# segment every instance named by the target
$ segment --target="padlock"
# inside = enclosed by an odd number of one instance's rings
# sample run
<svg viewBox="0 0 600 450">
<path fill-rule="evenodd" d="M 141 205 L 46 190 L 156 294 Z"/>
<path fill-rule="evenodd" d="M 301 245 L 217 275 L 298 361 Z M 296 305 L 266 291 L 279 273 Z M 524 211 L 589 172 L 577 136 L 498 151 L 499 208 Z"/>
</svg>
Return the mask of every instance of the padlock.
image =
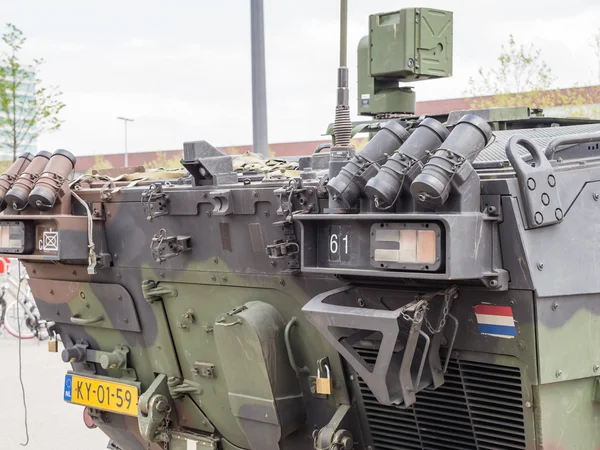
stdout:
<svg viewBox="0 0 600 450">
<path fill-rule="evenodd" d="M 316 393 L 322 395 L 331 395 L 332 391 L 332 381 L 331 377 L 330 370 L 327 364 L 323 364 L 326 374 L 326 378 L 321 378 L 321 370 L 319 366 L 317 368 L 316 389 Z"/>
<path fill-rule="evenodd" d="M 56 336 L 50 336 L 48 342 L 48 351 L 51 352 L 55 353 L 58 352 L 58 342 L 56 338 Z"/>
</svg>

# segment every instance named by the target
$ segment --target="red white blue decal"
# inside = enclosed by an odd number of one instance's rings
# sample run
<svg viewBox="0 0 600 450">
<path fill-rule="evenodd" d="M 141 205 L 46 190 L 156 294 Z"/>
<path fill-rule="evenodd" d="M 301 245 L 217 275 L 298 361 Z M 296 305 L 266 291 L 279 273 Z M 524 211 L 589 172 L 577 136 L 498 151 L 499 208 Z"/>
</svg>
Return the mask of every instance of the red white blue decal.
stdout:
<svg viewBox="0 0 600 450">
<path fill-rule="evenodd" d="M 479 332 L 482 334 L 503 338 L 511 339 L 517 336 L 517 332 L 511 306 L 499 306 L 486 304 L 474 305 L 474 309 L 477 320 Z"/>
</svg>

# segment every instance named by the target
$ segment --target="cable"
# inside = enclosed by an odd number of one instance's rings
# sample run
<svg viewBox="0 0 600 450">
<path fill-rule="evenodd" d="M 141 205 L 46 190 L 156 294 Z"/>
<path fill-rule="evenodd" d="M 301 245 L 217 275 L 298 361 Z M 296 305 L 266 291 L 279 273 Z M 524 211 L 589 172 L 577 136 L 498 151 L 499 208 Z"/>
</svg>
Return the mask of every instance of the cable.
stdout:
<svg viewBox="0 0 600 450">
<path fill-rule="evenodd" d="M 21 446 L 27 446 L 30 440 L 29 436 L 28 427 L 28 415 L 25 389 L 23 381 L 22 372 L 22 348 L 21 329 L 21 325 L 19 315 L 19 300 L 21 289 L 21 266 L 20 261 L 17 261 L 18 267 L 18 279 L 19 281 L 17 291 L 16 300 L 17 320 L 18 336 L 19 334 L 18 343 L 18 357 L 19 379 L 21 387 L 22 393 L 22 398 L 24 409 L 24 419 L 26 439 L 25 443 L 20 443 Z"/>
</svg>

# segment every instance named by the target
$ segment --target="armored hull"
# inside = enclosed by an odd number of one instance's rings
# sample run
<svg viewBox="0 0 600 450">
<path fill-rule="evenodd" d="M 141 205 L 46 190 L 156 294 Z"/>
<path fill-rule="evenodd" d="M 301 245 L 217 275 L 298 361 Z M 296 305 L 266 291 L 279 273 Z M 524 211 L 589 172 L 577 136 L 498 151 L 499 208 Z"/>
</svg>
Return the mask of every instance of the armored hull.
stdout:
<svg viewBox="0 0 600 450">
<path fill-rule="evenodd" d="M 24 245 L 16 256 L 25 263 L 39 310 L 62 340 L 66 375 L 65 392 L 55 396 L 87 407 L 94 422 L 123 450 L 155 448 L 424 450 L 485 449 L 592 449 L 600 445 L 596 388 L 600 366 L 597 262 L 600 258 L 597 225 L 600 214 L 600 124 L 529 117 L 508 122 L 479 114 L 494 127 L 494 141 L 478 155 L 461 185 L 454 178 L 447 202 L 437 208 L 425 207 L 403 190 L 392 208 L 378 210 L 365 195 L 352 209 L 334 208 L 324 186 L 333 157 L 323 153 L 300 159 L 301 173 L 287 167 L 277 173 L 233 171 L 233 160 L 204 142 L 185 143 L 184 172 L 171 179 L 152 179 L 149 173 L 127 174 L 121 180 L 87 176 L 69 184 L 51 210 L 37 211 L 33 206 L 18 212 L 7 206 L 0 227 L 22 223 Z M 397 120 L 411 131 L 422 118 Z"/>
</svg>

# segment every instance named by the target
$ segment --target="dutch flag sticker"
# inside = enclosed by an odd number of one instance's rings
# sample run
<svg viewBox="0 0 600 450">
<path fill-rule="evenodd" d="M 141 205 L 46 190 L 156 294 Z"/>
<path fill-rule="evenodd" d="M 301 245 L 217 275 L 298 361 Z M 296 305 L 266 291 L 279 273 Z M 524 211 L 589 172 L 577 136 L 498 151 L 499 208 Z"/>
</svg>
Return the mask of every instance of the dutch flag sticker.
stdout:
<svg viewBox="0 0 600 450">
<path fill-rule="evenodd" d="M 502 338 L 514 338 L 517 334 L 515 323 L 511 306 L 499 306 L 486 304 L 474 305 L 474 309 L 478 325 L 479 333 Z"/>
</svg>

